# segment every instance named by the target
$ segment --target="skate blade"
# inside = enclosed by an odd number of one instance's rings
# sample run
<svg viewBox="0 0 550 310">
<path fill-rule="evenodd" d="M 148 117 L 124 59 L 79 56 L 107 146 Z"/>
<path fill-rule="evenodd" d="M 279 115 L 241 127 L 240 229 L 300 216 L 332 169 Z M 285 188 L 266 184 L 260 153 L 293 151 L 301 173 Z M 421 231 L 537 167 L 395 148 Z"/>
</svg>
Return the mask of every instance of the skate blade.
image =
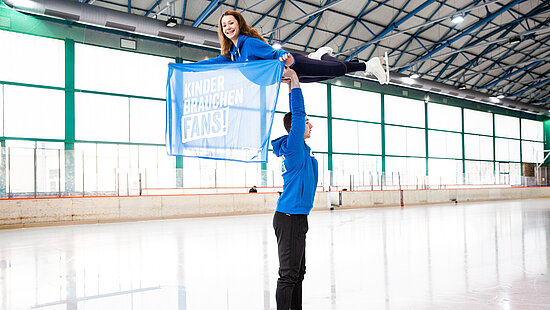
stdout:
<svg viewBox="0 0 550 310">
<path fill-rule="evenodd" d="M 386 51 L 384 57 L 384 58 L 386 66 L 386 84 L 389 84 L 390 80 L 390 75 L 389 64 L 388 55 Z"/>
</svg>

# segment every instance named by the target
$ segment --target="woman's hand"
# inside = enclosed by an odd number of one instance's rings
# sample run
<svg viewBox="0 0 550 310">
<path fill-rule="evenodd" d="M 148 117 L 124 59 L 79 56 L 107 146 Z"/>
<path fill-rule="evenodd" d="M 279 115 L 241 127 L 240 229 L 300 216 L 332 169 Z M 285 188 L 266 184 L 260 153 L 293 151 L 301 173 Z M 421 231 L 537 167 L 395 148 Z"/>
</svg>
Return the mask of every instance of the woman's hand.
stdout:
<svg viewBox="0 0 550 310">
<path fill-rule="evenodd" d="M 294 59 L 290 53 L 285 53 L 287 54 L 283 54 L 279 59 L 281 62 L 285 62 L 285 66 L 288 67 L 292 66 L 294 63 Z"/>
</svg>

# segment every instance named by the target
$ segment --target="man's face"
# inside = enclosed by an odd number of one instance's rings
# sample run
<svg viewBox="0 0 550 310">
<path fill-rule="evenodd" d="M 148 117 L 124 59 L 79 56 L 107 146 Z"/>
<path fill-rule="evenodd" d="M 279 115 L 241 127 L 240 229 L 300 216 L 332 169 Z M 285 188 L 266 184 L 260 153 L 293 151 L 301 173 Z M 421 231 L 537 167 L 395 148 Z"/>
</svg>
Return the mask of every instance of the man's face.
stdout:
<svg viewBox="0 0 550 310">
<path fill-rule="evenodd" d="M 306 139 L 310 138 L 311 134 L 311 130 L 313 126 L 309 123 L 309 119 L 306 115 L 305 120 L 305 124 L 304 139 Z"/>
</svg>

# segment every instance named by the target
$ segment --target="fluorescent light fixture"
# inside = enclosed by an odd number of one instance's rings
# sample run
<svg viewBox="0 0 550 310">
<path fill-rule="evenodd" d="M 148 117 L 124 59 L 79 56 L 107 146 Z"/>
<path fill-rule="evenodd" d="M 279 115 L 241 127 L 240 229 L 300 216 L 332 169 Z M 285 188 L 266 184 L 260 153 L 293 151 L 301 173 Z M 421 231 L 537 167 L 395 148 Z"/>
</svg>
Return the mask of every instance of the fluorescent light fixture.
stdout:
<svg viewBox="0 0 550 310">
<path fill-rule="evenodd" d="M 464 16 L 461 14 L 457 14 L 453 16 L 452 15 L 451 21 L 452 23 L 457 24 L 462 22 L 463 20 L 464 22 Z"/>
<path fill-rule="evenodd" d="M 279 42 L 275 42 L 272 46 L 274 49 L 278 49 L 277 50 L 282 48 L 281 44 Z"/>
<path fill-rule="evenodd" d="M 501 94 L 502 95 L 499 95 L 495 98 L 499 99 L 503 99 L 505 96 Z"/>
<path fill-rule="evenodd" d="M 412 79 L 416 79 L 420 77 L 419 74 L 415 73 L 414 73 L 410 75 L 411 80 Z"/>
<path fill-rule="evenodd" d="M 500 101 L 500 99 L 496 97 L 492 96 L 489 98 L 491 102 L 495 103 L 499 103 Z"/>
<path fill-rule="evenodd" d="M 413 79 L 409 77 L 404 77 L 403 76 L 402 81 L 405 83 L 409 85 L 415 84 L 414 83 L 414 79 Z"/>
<path fill-rule="evenodd" d="M 170 17 L 166 22 L 166 26 L 171 28 L 176 26 L 177 25 L 177 21 L 174 17 Z"/>
<path fill-rule="evenodd" d="M 509 44 L 514 45 L 520 43 L 522 40 L 521 36 L 514 36 L 509 39 Z"/>
<path fill-rule="evenodd" d="M 460 84 L 458 87 L 459 90 L 465 90 L 467 88 L 465 84 Z"/>
</svg>

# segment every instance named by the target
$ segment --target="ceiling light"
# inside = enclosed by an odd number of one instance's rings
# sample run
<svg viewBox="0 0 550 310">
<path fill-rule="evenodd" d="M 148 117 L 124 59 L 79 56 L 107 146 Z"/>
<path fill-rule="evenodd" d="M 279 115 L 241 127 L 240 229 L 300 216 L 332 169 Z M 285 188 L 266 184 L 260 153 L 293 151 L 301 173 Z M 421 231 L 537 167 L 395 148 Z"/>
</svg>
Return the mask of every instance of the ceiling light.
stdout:
<svg viewBox="0 0 550 310">
<path fill-rule="evenodd" d="M 453 16 L 452 15 L 451 21 L 452 23 L 457 24 L 462 22 L 463 20 L 464 22 L 464 16 L 461 14 L 457 14 Z"/>
<path fill-rule="evenodd" d="M 174 17 L 170 17 L 166 22 L 166 26 L 171 28 L 176 26 L 177 25 L 177 21 Z"/>
<path fill-rule="evenodd" d="M 499 103 L 500 101 L 500 99 L 496 97 L 492 96 L 489 98 L 491 102 L 495 103 Z"/>
<path fill-rule="evenodd" d="M 410 75 L 411 80 L 412 79 L 416 79 L 420 77 L 419 74 L 415 73 L 414 73 Z"/>
<path fill-rule="evenodd" d="M 458 87 L 459 90 L 465 90 L 467 88 L 465 84 L 460 84 Z"/>
<path fill-rule="evenodd" d="M 405 83 L 410 85 L 414 84 L 414 79 L 413 79 L 409 77 L 403 77 L 402 80 Z"/>
<path fill-rule="evenodd" d="M 499 99 L 503 99 L 505 96 L 501 94 L 502 95 L 499 95 L 495 98 Z"/>
<path fill-rule="evenodd" d="M 520 43 L 522 40 L 521 36 L 514 36 L 509 39 L 509 44 L 513 44 L 512 45 Z"/>
<path fill-rule="evenodd" d="M 279 42 L 275 42 L 272 46 L 274 49 L 278 49 L 277 50 L 282 48 L 281 44 Z"/>
</svg>

